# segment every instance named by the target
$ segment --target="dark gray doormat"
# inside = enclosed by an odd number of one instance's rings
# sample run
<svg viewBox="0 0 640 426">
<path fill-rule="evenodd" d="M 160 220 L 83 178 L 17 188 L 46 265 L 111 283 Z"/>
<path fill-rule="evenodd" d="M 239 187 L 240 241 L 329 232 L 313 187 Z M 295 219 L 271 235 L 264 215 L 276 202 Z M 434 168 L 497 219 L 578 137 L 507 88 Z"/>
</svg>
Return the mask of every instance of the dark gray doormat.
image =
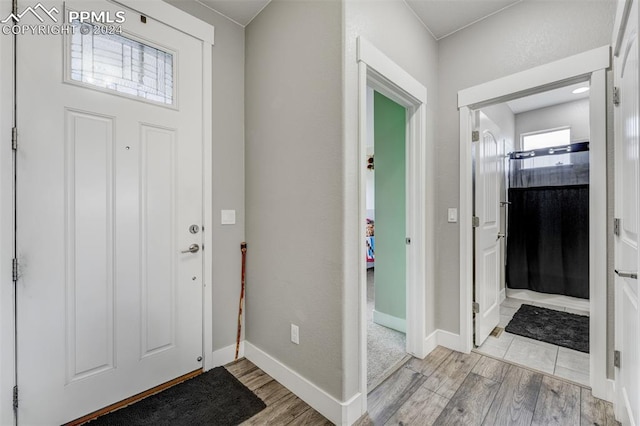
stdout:
<svg viewBox="0 0 640 426">
<path fill-rule="evenodd" d="M 589 317 L 525 304 L 524 303 L 515 314 L 504 330 L 510 333 L 515 334 L 541 341 L 565 347 L 589 354 Z"/>
<path fill-rule="evenodd" d="M 117 411 L 110 413 L 88 423 L 89 426 L 107 425 L 111 426 L 182 425 L 188 426 L 207 425 L 236 425 L 253 416 L 266 407 L 263 401 L 241 383 L 223 367 L 216 368 Z"/>
</svg>

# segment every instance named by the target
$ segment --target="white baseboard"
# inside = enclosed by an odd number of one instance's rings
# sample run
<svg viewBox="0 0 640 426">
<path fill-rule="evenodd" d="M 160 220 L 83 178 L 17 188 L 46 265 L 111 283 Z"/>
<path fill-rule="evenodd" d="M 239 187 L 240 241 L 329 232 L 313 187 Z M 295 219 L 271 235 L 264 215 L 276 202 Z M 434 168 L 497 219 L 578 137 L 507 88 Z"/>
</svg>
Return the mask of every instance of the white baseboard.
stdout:
<svg viewBox="0 0 640 426">
<path fill-rule="evenodd" d="M 499 296 L 499 304 L 501 304 L 506 298 L 506 288 L 502 288 L 500 291 Z"/>
<path fill-rule="evenodd" d="M 385 327 L 393 329 L 406 334 L 406 320 L 401 318 L 396 317 L 385 313 L 380 312 L 374 309 L 373 314 L 373 319 L 374 323 L 381 325 Z"/>
<path fill-rule="evenodd" d="M 428 355 L 432 351 L 438 346 L 442 346 L 459 352 L 465 352 L 465 346 L 463 343 L 459 334 L 455 334 L 444 330 L 439 329 L 432 332 L 430 335 L 425 338 L 424 347 L 424 353 Z"/>
<path fill-rule="evenodd" d="M 339 425 L 352 425 L 363 413 L 363 396 L 359 393 L 347 401 L 342 402 L 333 397 L 299 374 L 268 354 L 247 341 L 245 345 L 245 357 L 296 395 L 333 423 Z"/>
<path fill-rule="evenodd" d="M 439 329 L 438 332 L 438 345 L 460 352 L 465 352 L 466 343 L 462 341 L 461 335 Z"/>
<path fill-rule="evenodd" d="M 430 335 L 425 338 L 423 354 L 424 352 L 425 356 L 432 352 L 438 345 L 438 334 L 439 330 L 434 330 Z"/>
<path fill-rule="evenodd" d="M 211 355 L 211 362 L 206 362 L 206 370 L 216 367 L 225 365 L 235 360 L 235 351 L 237 345 L 233 344 L 220 349 L 215 351 Z M 240 344 L 238 359 L 244 357 L 245 347 L 244 349 L 245 344 L 243 340 Z"/>
</svg>

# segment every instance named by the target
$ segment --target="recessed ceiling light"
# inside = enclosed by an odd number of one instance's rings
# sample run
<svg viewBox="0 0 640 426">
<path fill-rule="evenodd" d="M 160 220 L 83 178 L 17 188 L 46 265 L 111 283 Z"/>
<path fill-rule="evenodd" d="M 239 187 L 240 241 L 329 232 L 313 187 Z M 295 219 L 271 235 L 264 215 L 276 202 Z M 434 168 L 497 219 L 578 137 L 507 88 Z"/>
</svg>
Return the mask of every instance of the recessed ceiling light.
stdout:
<svg viewBox="0 0 640 426">
<path fill-rule="evenodd" d="M 581 87 L 577 88 L 571 92 L 574 94 L 580 94 L 586 92 L 590 90 L 590 88 L 585 86 L 586 87 Z"/>
</svg>

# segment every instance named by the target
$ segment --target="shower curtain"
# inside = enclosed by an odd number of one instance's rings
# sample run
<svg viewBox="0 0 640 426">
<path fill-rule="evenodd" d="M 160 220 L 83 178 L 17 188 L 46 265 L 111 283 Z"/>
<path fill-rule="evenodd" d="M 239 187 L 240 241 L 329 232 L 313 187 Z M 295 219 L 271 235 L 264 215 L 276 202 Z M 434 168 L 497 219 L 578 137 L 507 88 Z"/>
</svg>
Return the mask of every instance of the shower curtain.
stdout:
<svg viewBox="0 0 640 426">
<path fill-rule="evenodd" d="M 507 284 L 509 288 L 531 290 L 539 292 L 589 299 L 589 151 L 575 152 L 579 149 L 588 149 L 588 143 L 572 145 L 569 164 L 544 167 L 525 167 L 524 158 L 512 154 L 509 164 L 509 170 L 507 248 Z M 544 151 L 535 156 L 537 157 L 549 151 Z"/>
</svg>

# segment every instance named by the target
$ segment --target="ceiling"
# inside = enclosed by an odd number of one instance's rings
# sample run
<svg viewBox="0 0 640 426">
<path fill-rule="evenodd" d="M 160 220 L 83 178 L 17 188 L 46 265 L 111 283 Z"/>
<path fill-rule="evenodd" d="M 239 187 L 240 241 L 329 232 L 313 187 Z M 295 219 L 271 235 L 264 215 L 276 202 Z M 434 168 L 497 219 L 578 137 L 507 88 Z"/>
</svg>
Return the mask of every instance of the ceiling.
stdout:
<svg viewBox="0 0 640 426">
<path fill-rule="evenodd" d="M 505 8 L 520 2 L 522 0 L 405 0 L 408 4 L 415 12 L 432 34 L 438 40 L 489 16 Z"/>
<path fill-rule="evenodd" d="M 215 10 L 243 27 L 247 25 L 256 15 L 260 13 L 271 0 L 195 0 L 198 2 L 210 8 Z"/>
<path fill-rule="evenodd" d="M 573 94 L 572 91 L 580 87 L 587 87 L 589 86 L 588 82 L 583 82 L 532 95 L 506 102 L 507 104 L 514 114 L 516 114 L 560 104 L 587 98 L 589 95 L 589 91 L 578 94 Z"/>
<path fill-rule="evenodd" d="M 394 0 L 398 1 L 405 1 L 422 21 L 436 39 L 440 39 L 523 0 Z M 218 12 L 244 27 L 268 4 L 271 0 L 195 0 Z"/>
</svg>

